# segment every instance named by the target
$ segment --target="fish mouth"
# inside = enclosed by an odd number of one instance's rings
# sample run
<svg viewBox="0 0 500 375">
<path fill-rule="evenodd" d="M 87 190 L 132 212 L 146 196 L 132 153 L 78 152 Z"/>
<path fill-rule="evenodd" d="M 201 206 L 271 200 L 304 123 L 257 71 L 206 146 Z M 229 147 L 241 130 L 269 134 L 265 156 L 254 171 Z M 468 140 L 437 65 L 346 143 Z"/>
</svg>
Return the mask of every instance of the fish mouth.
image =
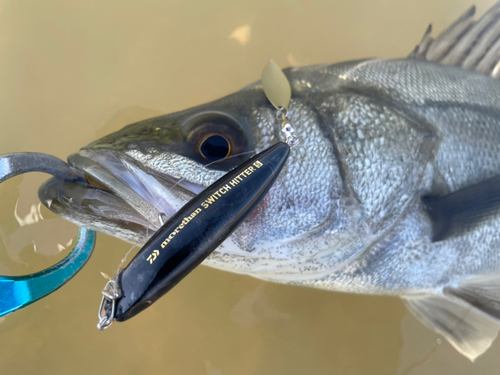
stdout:
<svg viewBox="0 0 500 375">
<path fill-rule="evenodd" d="M 68 163 L 75 173 L 82 177 L 76 181 L 65 181 L 55 178 L 48 179 L 39 189 L 39 198 L 45 206 L 58 215 L 80 226 L 109 234 L 136 244 L 143 244 L 159 227 L 192 198 L 204 190 L 204 186 L 160 173 L 140 164 L 129 156 L 108 150 L 83 150 L 68 157 Z"/>
</svg>

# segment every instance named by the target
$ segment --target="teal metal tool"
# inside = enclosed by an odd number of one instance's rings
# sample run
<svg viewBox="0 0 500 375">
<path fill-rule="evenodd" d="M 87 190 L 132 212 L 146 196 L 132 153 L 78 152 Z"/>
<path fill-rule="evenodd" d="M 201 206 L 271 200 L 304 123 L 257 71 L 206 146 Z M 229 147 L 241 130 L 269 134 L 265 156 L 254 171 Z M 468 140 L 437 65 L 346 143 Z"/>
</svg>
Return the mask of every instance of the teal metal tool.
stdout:
<svg viewBox="0 0 500 375">
<path fill-rule="evenodd" d="M 53 266 L 34 274 L 22 276 L 0 276 L 0 317 L 22 308 L 52 293 L 70 280 L 86 263 L 92 254 L 95 244 L 95 232 L 80 227 L 79 235 L 75 245 L 68 256 Z"/>
<path fill-rule="evenodd" d="M 78 238 L 73 248 L 68 256 L 53 266 L 34 274 L 21 276 L 0 276 L 0 317 L 22 308 L 50 294 L 61 287 L 80 271 L 92 254 L 95 245 L 96 237 L 95 232 L 84 228 L 80 228 Z M 0 183 L 8 179 L 21 174 L 35 171 L 49 173 L 60 179 L 69 180 L 76 180 L 81 179 L 65 162 L 51 155 L 36 153 L 15 153 L 11 154 L 0 155 Z"/>
</svg>

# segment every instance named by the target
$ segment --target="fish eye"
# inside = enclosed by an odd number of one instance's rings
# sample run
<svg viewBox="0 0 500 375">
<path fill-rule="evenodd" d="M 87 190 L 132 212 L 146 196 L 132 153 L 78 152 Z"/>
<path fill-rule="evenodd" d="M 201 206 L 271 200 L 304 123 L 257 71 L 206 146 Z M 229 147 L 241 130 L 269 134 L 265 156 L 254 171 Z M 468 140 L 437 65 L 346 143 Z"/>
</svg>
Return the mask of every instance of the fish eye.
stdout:
<svg viewBox="0 0 500 375">
<path fill-rule="evenodd" d="M 182 125 L 183 131 L 186 138 L 186 156 L 202 164 L 207 165 L 207 168 L 219 170 L 229 170 L 238 165 L 243 161 L 247 159 L 248 143 L 247 135 L 241 123 L 233 117 L 221 112 L 203 112 L 185 120 Z"/>
<path fill-rule="evenodd" d="M 207 137 L 201 142 L 200 147 L 200 152 L 203 157 L 210 161 L 215 161 L 226 158 L 231 153 L 231 147 L 229 142 L 224 136 L 215 134 Z"/>
</svg>

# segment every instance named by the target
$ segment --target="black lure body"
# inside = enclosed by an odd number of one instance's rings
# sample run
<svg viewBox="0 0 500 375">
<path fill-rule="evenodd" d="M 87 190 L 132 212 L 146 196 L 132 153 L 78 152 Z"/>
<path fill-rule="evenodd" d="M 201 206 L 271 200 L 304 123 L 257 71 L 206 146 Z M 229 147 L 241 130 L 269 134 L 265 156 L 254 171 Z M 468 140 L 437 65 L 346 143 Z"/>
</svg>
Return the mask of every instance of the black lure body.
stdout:
<svg viewBox="0 0 500 375">
<path fill-rule="evenodd" d="M 221 178 L 190 201 L 183 207 L 155 233 L 124 270 L 118 275 L 118 284 L 122 297 L 116 301 L 115 321 L 124 321 L 132 317 L 149 306 L 166 293 L 205 259 L 217 246 L 221 244 L 256 207 L 264 197 L 278 176 L 289 155 L 290 149 L 286 143 L 280 142 L 255 156 Z"/>
</svg>

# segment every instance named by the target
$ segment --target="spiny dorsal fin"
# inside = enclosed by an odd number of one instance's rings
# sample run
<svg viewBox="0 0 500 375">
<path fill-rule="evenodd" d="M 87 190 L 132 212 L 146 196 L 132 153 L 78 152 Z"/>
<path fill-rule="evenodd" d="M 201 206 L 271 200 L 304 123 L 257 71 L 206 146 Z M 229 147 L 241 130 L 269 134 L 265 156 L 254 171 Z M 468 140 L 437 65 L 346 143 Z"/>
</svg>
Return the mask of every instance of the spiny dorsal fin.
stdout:
<svg viewBox="0 0 500 375">
<path fill-rule="evenodd" d="M 464 68 L 495 78 L 500 78 L 500 1 L 493 6 L 478 20 L 474 21 L 475 9 L 474 5 L 436 38 L 432 38 L 432 25 L 428 27 L 421 41 L 408 58 L 421 59 Z"/>
</svg>

